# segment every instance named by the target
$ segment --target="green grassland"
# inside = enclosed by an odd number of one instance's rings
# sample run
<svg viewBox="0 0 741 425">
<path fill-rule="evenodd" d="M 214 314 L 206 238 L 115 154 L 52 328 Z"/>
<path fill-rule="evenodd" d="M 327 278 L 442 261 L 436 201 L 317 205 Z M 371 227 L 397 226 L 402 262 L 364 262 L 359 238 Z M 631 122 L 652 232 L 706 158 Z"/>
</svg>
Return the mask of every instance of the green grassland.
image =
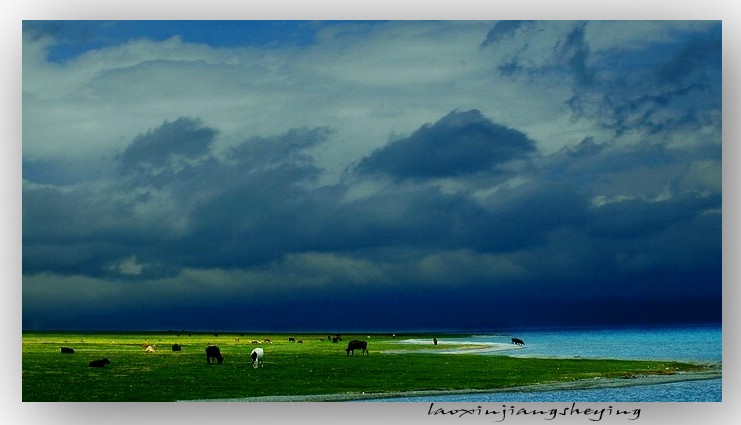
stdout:
<svg viewBox="0 0 741 425">
<path fill-rule="evenodd" d="M 429 345 L 399 343 L 413 336 L 367 335 L 344 335 L 341 343 L 327 341 L 327 335 L 305 334 L 290 335 L 304 343 L 288 342 L 289 335 L 233 334 L 178 334 L 174 332 L 157 333 L 24 333 L 22 348 L 22 398 L 23 402 L 38 401 L 157 401 L 195 400 L 201 399 L 330 394 L 393 393 L 409 391 L 436 390 L 495 389 L 604 377 L 612 378 L 703 370 L 705 366 L 676 362 L 623 360 L 519 358 L 505 355 L 439 354 L 435 350 L 455 348 L 455 345 L 433 345 L 431 336 Z M 345 349 L 350 338 L 368 340 L 369 356 L 346 356 Z M 222 365 L 207 365 L 204 350 L 208 344 L 218 345 L 225 359 Z M 256 345 L 265 349 L 264 367 L 255 369 L 251 366 L 249 354 Z M 107 357 L 111 363 L 103 368 L 88 368 L 89 361 Z M 61 346 L 75 348 L 76 354 L 60 354 Z M 157 353 L 145 353 L 145 344 L 155 345 Z M 174 342 L 183 346 L 180 352 L 170 351 Z"/>
</svg>

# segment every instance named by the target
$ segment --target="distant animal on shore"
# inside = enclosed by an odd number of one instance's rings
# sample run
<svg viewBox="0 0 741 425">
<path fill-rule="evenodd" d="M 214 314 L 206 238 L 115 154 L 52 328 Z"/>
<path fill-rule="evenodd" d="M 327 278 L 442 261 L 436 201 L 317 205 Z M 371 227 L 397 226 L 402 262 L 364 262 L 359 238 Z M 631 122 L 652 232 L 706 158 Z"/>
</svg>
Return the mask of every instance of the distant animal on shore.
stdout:
<svg viewBox="0 0 741 425">
<path fill-rule="evenodd" d="M 74 354 L 75 352 L 75 350 L 71 348 L 67 347 L 61 347 L 61 353 L 68 354 Z"/>
<path fill-rule="evenodd" d="M 173 352 L 178 351 L 182 351 L 182 349 L 180 345 L 176 343 L 177 344 L 173 344 L 172 349 Z"/>
<path fill-rule="evenodd" d="M 511 338 L 512 344 L 516 345 L 521 346 L 525 345 L 524 341 L 522 339 L 516 338 Z"/>
<path fill-rule="evenodd" d="M 218 364 L 222 364 L 225 358 L 221 355 L 219 347 L 212 345 L 210 345 L 205 349 L 207 362 L 209 364 L 213 364 L 213 358 L 218 362 Z"/>
<path fill-rule="evenodd" d="M 103 367 L 108 364 L 110 364 L 110 363 L 109 359 L 105 358 L 100 359 L 94 360 L 89 363 L 89 367 Z"/>
<path fill-rule="evenodd" d="M 256 340 L 252 340 L 251 343 L 252 344 L 260 344 L 260 341 Z"/>
<path fill-rule="evenodd" d="M 253 349 L 250 356 L 252 360 L 252 364 L 253 368 L 257 368 L 259 366 L 263 366 L 264 349 L 260 348 L 256 348 L 254 349 Z"/>
<path fill-rule="evenodd" d="M 354 357 L 354 350 L 358 349 L 362 350 L 362 354 L 364 355 L 368 355 L 367 345 L 366 341 L 355 340 L 351 340 L 348 344 L 348 346 L 346 350 L 346 352 L 348 356 L 349 356 L 351 352 Z"/>
</svg>

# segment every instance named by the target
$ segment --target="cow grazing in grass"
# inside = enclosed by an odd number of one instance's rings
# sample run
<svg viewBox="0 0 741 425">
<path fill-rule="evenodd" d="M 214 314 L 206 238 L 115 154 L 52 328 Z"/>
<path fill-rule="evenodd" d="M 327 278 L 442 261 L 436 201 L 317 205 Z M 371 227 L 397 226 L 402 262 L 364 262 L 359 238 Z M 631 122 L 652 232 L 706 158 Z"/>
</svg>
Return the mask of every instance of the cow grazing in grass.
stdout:
<svg viewBox="0 0 741 425">
<path fill-rule="evenodd" d="M 354 357 L 354 350 L 358 349 L 362 350 L 362 354 L 367 355 L 368 355 L 367 345 L 367 341 L 353 340 L 348 343 L 348 346 L 346 350 L 348 356 L 349 356 L 351 352 Z"/>
<path fill-rule="evenodd" d="M 256 348 L 254 349 L 253 349 L 250 356 L 252 360 L 252 364 L 253 368 L 257 368 L 259 366 L 263 366 L 264 349 L 260 348 Z"/>
<path fill-rule="evenodd" d="M 173 352 L 180 351 L 182 351 L 182 349 L 180 345 L 176 343 L 177 344 L 173 344 L 172 349 Z"/>
<path fill-rule="evenodd" d="M 296 342 L 295 338 L 291 337 L 289 337 L 288 340 L 290 342 Z"/>
<path fill-rule="evenodd" d="M 146 347 L 145 351 L 148 353 L 154 353 L 156 352 L 156 348 L 154 346 L 150 345 Z"/>
<path fill-rule="evenodd" d="M 211 345 L 205 349 L 207 362 L 209 364 L 213 364 L 213 359 L 215 359 L 219 364 L 223 364 L 224 357 L 221 355 L 220 350 L 217 346 Z"/>
<path fill-rule="evenodd" d="M 525 344 L 523 340 L 518 338 L 511 338 L 512 344 L 520 346 L 524 346 Z"/>
<path fill-rule="evenodd" d="M 108 364 L 110 364 L 110 363 L 109 359 L 105 358 L 100 359 L 94 360 L 89 363 L 89 367 L 103 367 Z"/>
<path fill-rule="evenodd" d="M 74 354 L 75 352 L 75 350 L 71 348 L 67 347 L 61 347 L 61 353 L 68 354 Z"/>
</svg>

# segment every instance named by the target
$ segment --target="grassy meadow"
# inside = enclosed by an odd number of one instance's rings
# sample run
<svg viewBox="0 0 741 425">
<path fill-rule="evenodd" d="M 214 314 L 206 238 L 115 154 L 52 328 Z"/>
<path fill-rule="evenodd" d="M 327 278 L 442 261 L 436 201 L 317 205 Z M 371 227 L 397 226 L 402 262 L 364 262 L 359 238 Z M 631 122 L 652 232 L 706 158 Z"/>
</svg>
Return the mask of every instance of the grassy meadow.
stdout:
<svg viewBox="0 0 741 425">
<path fill-rule="evenodd" d="M 549 359 L 519 358 L 502 355 L 461 354 L 449 355 L 435 353 L 434 350 L 449 350 L 456 345 L 433 345 L 431 336 L 397 335 L 344 335 L 340 343 L 328 342 L 327 335 L 307 334 L 227 334 L 162 332 L 153 333 L 24 333 L 22 343 L 22 401 L 27 402 L 42 401 L 97 402 L 120 401 L 165 401 L 253 397 L 278 395 L 285 396 L 327 394 L 394 393 L 408 391 L 437 390 L 493 389 L 603 377 L 624 377 L 703 370 L 705 366 L 675 362 L 580 359 Z M 345 349 L 350 339 L 368 340 L 369 356 L 346 356 Z M 218 345 L 225 359 L 223 364 L 207 365 L 204 350 L 208 344 Z M 249 357 L 251 350 L 258 346 L 265 350 L 264 368 L 252 368 Z M 103 368 L 88 367 L 89 361 L 105 357 L 112 362 Z M 406 338 L 427 338 L 430 345 L 400 343 Z M 73 348 L 76 354 L 60 354 L 62 346 Z M 144 347 L 149 344 L 157 348 L 156 353 L 146 353 Z M 170 351 L 174 342 L 182 345 L 182 352 Z M 288 342 L 290 336 L 304 343 Z M 437 335 L 438 339 L 454 340 Z"/>
</svg>

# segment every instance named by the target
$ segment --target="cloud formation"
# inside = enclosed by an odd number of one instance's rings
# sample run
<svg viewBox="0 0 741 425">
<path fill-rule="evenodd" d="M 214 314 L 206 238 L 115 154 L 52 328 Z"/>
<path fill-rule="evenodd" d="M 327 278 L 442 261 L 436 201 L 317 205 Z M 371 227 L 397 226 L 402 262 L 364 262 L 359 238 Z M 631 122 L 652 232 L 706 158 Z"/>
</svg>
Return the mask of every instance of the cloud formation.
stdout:
<svg viewBox="0 0 741 425">
<path fill-rule="evenodd" d="M 23 328 L 82 327 L 93 317 L 100 328 L 345 329 L 496 328 L 529 325 L 714 321 L 720 319 L 722 232 L 720 22 L 401 22 L 365 23 L 296 23 L 296 37 L 267 46 L 263 43 L 192 42 L 181 25 L 170 36 L 128 37 L 117 42 L 97 40 L 95 26 L 80 25 L 91 37 L 78 49 L 54 51 L 55 46 L 73 44 L 74 22 L 24 26 L 23 257 Z M 214 317 L 210 323 L 194 323 L 194 311 Z M 296 322 L 281 312 L 302 312 Z M 158 313 L 138 319 L 145 308 Z"/>
<path fill-rule="evenodd" d="M 361 161 L 357 168 L 358 172 L 378 172 L 388 174 L 397 179 L 416 178 L 441 178 L 462 175 L 475 174 L 483 171 L 494 172 L 493 168 L 500 164 L 524 157 L 535 150 L 535 143 L 520 132 L 496 124 L 482 116 L 479 110 L 453 111 L 432 125 L 425 125 L 408 137 L 397 140 L 382 148 L 377 150 Z"/>
</svg>

